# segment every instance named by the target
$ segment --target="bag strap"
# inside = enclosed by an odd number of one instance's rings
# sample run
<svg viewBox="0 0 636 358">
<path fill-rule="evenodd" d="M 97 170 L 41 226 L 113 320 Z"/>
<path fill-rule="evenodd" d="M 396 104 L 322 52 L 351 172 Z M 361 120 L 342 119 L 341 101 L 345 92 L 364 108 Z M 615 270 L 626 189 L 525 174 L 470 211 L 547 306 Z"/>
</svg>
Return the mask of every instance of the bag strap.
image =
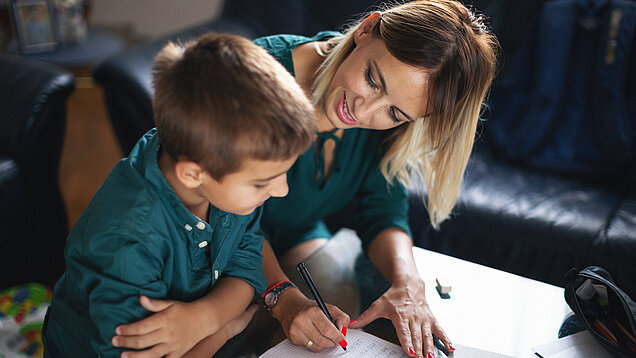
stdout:
<svg viewBox="0 0 636 358">
<path fill-rule="evenodd" d="M 510 142 L 519 143 L 516 153 L 511 153 L 511 157 L 518 158 L 525 157 L 539 146 L 551 132 L 551 128 L 557 116 L 558 107 L 561 101 L 570 57 L 572 40 L 576 26 L 576 15 L 575 0 L 556 0 L 546 2 L 542 10 L 537 31 L 536 45 L 537 53 L 537 79 L 528 110 L 524 118 L 519 120 L 519 125 L 511 135 Z M 528 133 L 541 134 L 540 136 L 535 136 L 533 140 L 529 140 Z"/>
<path fill-rule="evenodd" d="M 603 151 L 620 164 L 633 167 L 627 169 L 631 171 L 636 170 L 636 144 L 633 134 L 636 129 L 632 127 L 636 122 L 627 111 L 626 82 L 628 66 L 633 65 L 630 61 L 629 57 L 634 41 L 634 34 L 636 26 L 636 2 L 629 0 L 611 0 L 611 8 L 608 12 L 608 18 L 604 19 L 606 24 L 603 34 L 603 43 L 597 59 L 596 77 L 598 82 L 593 100 L 594 123 Z"/>
</svg>

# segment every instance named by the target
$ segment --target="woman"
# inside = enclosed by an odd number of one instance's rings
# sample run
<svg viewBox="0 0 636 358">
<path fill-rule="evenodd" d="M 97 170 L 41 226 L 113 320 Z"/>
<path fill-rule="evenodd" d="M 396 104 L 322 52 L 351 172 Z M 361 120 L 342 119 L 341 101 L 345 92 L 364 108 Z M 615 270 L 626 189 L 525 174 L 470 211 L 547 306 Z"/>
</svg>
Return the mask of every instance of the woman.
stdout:
<svg viewBox="0 0 636 358">
<path fill-rule="evenodd" d="M 427 207 L 432 225 L 436 228 L 449 214 L 456 200 L 473 142 L 482 103 L 495 72 L 497 42 L 479 19 L 459 2 L 448 0 L 432 0 L 406 3 L 371 14 L 344 34 L 324 32 L 310 38 L 286 35 L 268 37 L 255 40 L 289 69 L 300 85 L 311 97 L 315 108 L 317 132 L 315 143 L 288 172 L 290 192 L 286 198 L 269 199 L 264 209 L 262 224 L 269 237 L 263 251 L 264 265 L 269 287 L 278 289 L 278 301 L 269 308 L 273 316 L 278 319 L 291 342 L 316 351 L 337 345 L 344 336 L 328 321 L 314 302 L 295 289 L 287 290 L 278 283 L 287 279 L 281 268 L 292 268 L 325 244 L 330 234 L 320 219 L 339 209 L 355 196 L 359 199 L 360 207 L 356 213 L 357 232 L 370 259 L 391 284 L 390 288 L 353 322 L 349 323 L 349 317 L 335 306 L 328 307 L 338 327 L 360 328 L 379 317 L 389 318 L 395 326 L 402 348 L 411 356 L 433 356 L 432 333 L 440 338 L 449 350 L 455 350 L 426 304 L 424 283 L 418 275 L 411 250 L 412 244 L 406 217 L 407 207 L 405 187 L 422 184 L 428 191 Z"/>
<path fill-rule="evenodd" d="M 427 188 L 426 202 L 431 224 L 436 228 L 449 214 L 456 200 L 473 142 L 482 103 L 495 72 L 497 42 L 477 17 L 456 0 L 419 0 L 372 13 L 345 33 L 323 32 L 311 38 L 288 35 L 266 37 L 255 41 L 285 65 L 314 102 L 317 128 L 316 140 L 287 173 L 290 192 L 287 197 L 270 199 L 266 202 L 261 222 L 269 237 L 263 248 L 263 263 L 270 291 L 277 295 L 277 300 L 265 300 L 272 315 L 278 320 L 291 342 L 316 352 L 340 344 L 344 338 L 343 327 L 360 328 L 380 317 L 391 319 L 404 351 L 411 356 L 434 356 L 432 335 L 439 337 L 450 351 L 455 350 L 430 310 L 425 298 L 425 288 L 415 266 L 407 217 L 407 199 L 405 187 L 420 186 Z M 284 281 L 288 279 L 281 267 L 290 269 L 324 245 L 331 234 L 322 221 L 325 216 L 335 212 L 356 196 L 360 205 L 355 214 L 356 229 L 368 258 L 390 283 L 390 287 L 353 322 L 338 307 L 327 305 L 338 327 L 334 327 L 313 301 Z M 152 316 L 136 323 L 119 327 L 123 347 L 144 348 L 164 342 L 159 339 L 141 341 L 137 335 L 152 327 L 166 325 L 164 318 Z M 228 338 L 243 330 L 255 311 L 253 307 L 229 326 Z M 147 300 L 141 302 L 150 312 L 159 312 L 178 302 Z M 201 341 L 199 352 L 189 352 L 193 357 L 218 350 L 214 338 Z"/>
</svg>

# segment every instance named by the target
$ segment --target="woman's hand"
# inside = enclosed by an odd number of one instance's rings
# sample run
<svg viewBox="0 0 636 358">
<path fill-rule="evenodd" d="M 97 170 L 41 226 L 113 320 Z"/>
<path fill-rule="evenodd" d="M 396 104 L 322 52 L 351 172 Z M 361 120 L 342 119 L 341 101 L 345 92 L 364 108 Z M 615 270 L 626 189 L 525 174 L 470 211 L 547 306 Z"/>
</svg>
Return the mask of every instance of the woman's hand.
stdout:
<svg viewBox="0 0 636 358">
<path fill-rule="evenodd" d="M 121 357 L 132 358 L 159 357 L 165 356 L 169 358 L 180 357 L 205 337 L 204 330 L 200 328 L 202 324 L 200 311 L 193 304 L 176 301 L 151 299 L 145 296 L 140 296 L 140 303 L 146 309 L 155 313 L 149 317 L 131 324 L 121 325 L 116 328 L 116 335 L 112 340 L 113 345 L 126 348 L 141 349 L 141 351 L 127 351 L 122 353 Z"/>
<path fill-rule="evenodd" d="M 280 322 L 285 334 L 290 340 L 292 344 L 299 346 L 304 346 L 314 352 L 318 352 L 325 348 L 346 345 L 345 335 L 342 333 L 347 331 L 343 327 L 346 327 L 350 320 L 349 316 L 333 305 L 325 304 L 338 327 L 337 329 L 318 306 L 315 301 L 311 300 L 306 297 L 299 291 L 295 290 L 287 290 L 286 294 L 280 296 L 279 301 L 273 309 L 273 314 Z M 307 344 L 311 341 L 311 345 Z"/>
<path fill-rule="evenodd" d="M 349 324 L 349 328 L 360 328 L 378 318 L 386 318 L 391 320 L 396 330 L 401 345 L 405 352 L 411 356 L 433 358 L 434 354 L 433 334 L 442 341 L 449 351 L 454 350 L 451 343 L 429 308 L 425 296 L 425 286 L 423 281 L 418 277 L 406 282 L 396 282 L 364 312 L 354 321 Z"/>
<path fill-rule="evenodd" d="M 211 336 L 209 336 L 200 342 L 183 356 L 183 358 L 208 358 L 214 355 L 227 341 L 243 331 L 250 322 L 258 308 L 258 304 L 252 303 L 248 308 L 237 317 L 229 322 L 221 329 Z"/>
</svg>

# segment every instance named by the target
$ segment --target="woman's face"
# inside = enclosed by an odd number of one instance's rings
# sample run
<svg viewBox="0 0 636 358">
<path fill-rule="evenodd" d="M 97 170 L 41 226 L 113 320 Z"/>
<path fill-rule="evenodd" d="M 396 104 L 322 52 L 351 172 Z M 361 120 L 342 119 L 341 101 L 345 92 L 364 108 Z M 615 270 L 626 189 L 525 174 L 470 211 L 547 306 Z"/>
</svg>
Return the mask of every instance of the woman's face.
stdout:
<svg viewBox="0 0 636 358">
<path fill-rule="evenodd" d="M 430 76 L 426 71 L 404 64 L 391 55 L 381 39 L 371 35 L 370 31 L 365 31 L 365 23 L 371 19 L 367 19 L 360 27 L 355 35 L 356 46 L 352 52 L 339 67 L 328 89 L 323 109 L 329 122 L 337 128 L 350 128 L 355 127 L 382 130 L 393 128 L 407 122 L 411 122 L 426 114 L 427 106 L 427 96 Z"/>
</svg>

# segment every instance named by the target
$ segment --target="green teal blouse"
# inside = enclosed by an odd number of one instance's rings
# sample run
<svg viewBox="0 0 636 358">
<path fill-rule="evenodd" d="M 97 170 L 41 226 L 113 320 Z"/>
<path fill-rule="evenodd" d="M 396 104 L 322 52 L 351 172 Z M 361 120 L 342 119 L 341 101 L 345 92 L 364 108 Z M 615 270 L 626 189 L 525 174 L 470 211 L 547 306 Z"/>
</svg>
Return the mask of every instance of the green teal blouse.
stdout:
<svg viewBox="0 0 636 358">
<path fill-rule="evenodd" d="M 382 231 L 388 228 L 397 227 L 411 234 L 407 220 L 408 203 L 406 189 L 398 183 L 389 185 L 379 170 L 379 163 L 384 153 L 383 140 L 389 132 L 385 131 L 353 128 L 345 130 L 340 140 L 331 133 L 318 133 L 318 139 L 297 161 L 288 172 L 289 194 L 283 198 L 270 198 L 265 204 L 261 223 L 269 241 L 277 254 L 282 253 L 301 242 L 315 238 L 330 238 L 331 234 L 322 218 L 334 213 L 356 198 L 359 204 L 353 214 L 353 226 L 362 240 L 363 247 L 366 251 L 370 242 Z M 293 35 L 278 35 L 256 39 L 255 43 L 266 49 L 272 55 L 294 76 L 292 52 L 295 47 L 308 42 L 324 40 L 342 34 L 332 31 L 319 33 L 312 38 Z M 324 166 L 322 146 L 326 140 L 334 140 L 336 145 L 330 174 L 326 181 L 323 174 Z"/>
<path fill-rule="evenodd" d="M 94 197 L 74 227 L 67 240 L 65 254 L 67 270 L 55 286 L 52 301 L 43 330 L 46 357 L 119 357 L 121 350 L 109 344 L 117 325 L 134 322 L 151 315 L 138 302 L 140 294 L 159 299 L 171 299 L 189 302 L 206 295 L 221 276 L 225 275 L 243 279 L 255 288 L 255 293 L 263 292 L 266 284 L 261 257 L 263 235 L 259 224 L 262 208 L 245 217 L 226 212 L 211 206 L 208 221 L 199 219 L 186 208 L 166 181 L 157 164 L 159 144 L 155 128 L 140 139 L 128 158 L 119 162 Z"/>
</svg>

